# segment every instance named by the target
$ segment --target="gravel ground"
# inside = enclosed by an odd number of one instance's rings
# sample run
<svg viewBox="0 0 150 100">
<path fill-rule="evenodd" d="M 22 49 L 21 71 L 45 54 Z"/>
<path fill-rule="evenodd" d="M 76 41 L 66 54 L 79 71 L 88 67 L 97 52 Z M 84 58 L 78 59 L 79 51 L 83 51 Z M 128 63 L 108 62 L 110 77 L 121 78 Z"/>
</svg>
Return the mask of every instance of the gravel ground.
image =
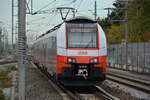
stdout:
<svg viewBox="0 0 150 100">
<path fill-rule="evenodd" d="M 59 94 L 51 85 L 46 79 L 43 75 L 41 75 L 37 69 L 33 67 L 31 67 L 31 64 L 28 64 L 27 67 L 26 76 L 27 74 L 26 79 L 26 87 L 25 92 L 26 90 L 25 94 L 26 100 L 63 100 L 61 96 Z"/>
<path fill-rule="evenodd" d="M 150 99 L 145 96 L 146 97 L 143 96 L 142 98 L 134 95 L 134 97 L 131 93 L 131 90 L 130 90 L 126 87 L 121 86 L 123 85 L 116 84 L 108 80 L 105 80 L 101 86 L 101 87 L 109 93 L 118 98 L 121 100 L 150 100 Z M 136 91 L 132 89 L 133 91 L 132 92 L 136 93 Z M 128 89 L 130 91 L 125 91 L 127 92 L 124 91 Z"/>
</svg>

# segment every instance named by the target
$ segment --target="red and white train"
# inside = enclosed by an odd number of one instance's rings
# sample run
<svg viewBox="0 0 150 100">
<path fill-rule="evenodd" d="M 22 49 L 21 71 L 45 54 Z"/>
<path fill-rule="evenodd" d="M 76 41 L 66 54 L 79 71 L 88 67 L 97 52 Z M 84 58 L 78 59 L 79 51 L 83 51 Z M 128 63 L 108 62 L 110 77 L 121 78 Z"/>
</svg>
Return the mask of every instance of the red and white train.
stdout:
<svg viewBox="0 0 150 100">
<path fill-rule="evenodd" d="M 57 26 L 50 30 L 46 33 L 41 36 L 35 41 L 34 40 L 32 52 L 34 58 L 34 62 L 40 66 L 44 70 L 52 75 L 55 75 L 57 80 L 63 84 L 67 86 L 87 86 L 95 84 L 100 83 L 104 80 L 105 80 L 106 70 L 106 66 L 107 50 L 105 33 L 104 32 L 100 25 L 95 21 L 88 18 L 82 17 L 78 17 L 76 18 L 64 21 L 62 24 Z"/>
</svg>

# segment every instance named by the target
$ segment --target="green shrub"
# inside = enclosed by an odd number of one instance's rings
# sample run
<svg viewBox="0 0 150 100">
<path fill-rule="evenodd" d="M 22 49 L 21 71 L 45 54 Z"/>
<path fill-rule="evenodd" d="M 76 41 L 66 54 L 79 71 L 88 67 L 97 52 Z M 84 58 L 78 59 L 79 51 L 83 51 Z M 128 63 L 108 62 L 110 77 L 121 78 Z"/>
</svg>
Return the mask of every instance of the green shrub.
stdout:
<svg viewBox="0 0 150 100">
<path fill-rule="evenodd" d="M 10 51 L 9 49 L 8 54 L 11 55 L 12 53 L 11 49 Z"/>
<path fill-rule="evenodd" d="M 5 97 L 5 96 L 2 90 L 0 88 L 0 100 L 6 100 Z"/>
<path fill-rule="evenodd" d="M 17 70 L 16 66 L 10 66 L 9 65 L 8 70 L 12 71 L 10 70 Z"/>
<path fill-rule="evenodd" d="M 16 66 L 12 66 L 11 69 L 12 70 L 17 70 Z"/>
</svg>

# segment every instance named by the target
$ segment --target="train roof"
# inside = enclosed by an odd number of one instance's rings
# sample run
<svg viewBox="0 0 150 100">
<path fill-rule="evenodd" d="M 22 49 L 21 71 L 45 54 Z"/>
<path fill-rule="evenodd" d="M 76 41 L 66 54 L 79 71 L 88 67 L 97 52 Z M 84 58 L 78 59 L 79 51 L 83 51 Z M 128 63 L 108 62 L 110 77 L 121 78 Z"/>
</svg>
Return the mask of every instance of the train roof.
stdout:
<svg viewBox="0 0 150 100">
<path fill-rule="evenodd" d="M 46 32 L 38 37 L 37 39 L 38 39 L 46 35 L 47 34 L 52 32 L 56 30 L 60 27 L 62 23 L 60 24 L 55 26 L 51 29 Z"/>
<path fill-rule="evenodd" d="M 81 16 L 77 16 L 79 17 L 69 19 L 64 22 L 69 23 L 97 23 L 95 22 L 97 21 L 90 18 Z"/>
</svg>

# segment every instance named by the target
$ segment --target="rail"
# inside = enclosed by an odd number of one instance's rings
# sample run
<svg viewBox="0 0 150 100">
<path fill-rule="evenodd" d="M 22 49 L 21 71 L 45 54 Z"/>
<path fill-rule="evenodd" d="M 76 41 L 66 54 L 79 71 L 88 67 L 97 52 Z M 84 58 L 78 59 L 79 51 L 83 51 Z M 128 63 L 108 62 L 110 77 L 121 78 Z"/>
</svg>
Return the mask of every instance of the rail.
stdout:
<svg viewBox="0 0 150 100">
<path fill-rule="evenodd" d="M 144 92 L 150 93 L 150 82 L 145 80 L 137 79 L 127 76 L 123 76 L 123 75 L 116 74 L 109 72 L 108 71 L 107 79 L 113 81 L 114 81 L 121 84 L 126 85 L 133 88 L 137 89 Z"/>
<path fill-rule="evenodd" d="M 100 93 L 104 96 L 109 100 L 120 100 L 120 99 L 115 97 L 109 93 L 99 86 L 95 86 L 95 87 L 97 91 L 96 93 L 99 97 Z"/>
<path fill-rule="evenodd" d="M 10 64 L 13 63 L 17 63 L 17 61 L 6 61 L 4 62 L 0 62 L 0 65 Z"/>
</svg>

